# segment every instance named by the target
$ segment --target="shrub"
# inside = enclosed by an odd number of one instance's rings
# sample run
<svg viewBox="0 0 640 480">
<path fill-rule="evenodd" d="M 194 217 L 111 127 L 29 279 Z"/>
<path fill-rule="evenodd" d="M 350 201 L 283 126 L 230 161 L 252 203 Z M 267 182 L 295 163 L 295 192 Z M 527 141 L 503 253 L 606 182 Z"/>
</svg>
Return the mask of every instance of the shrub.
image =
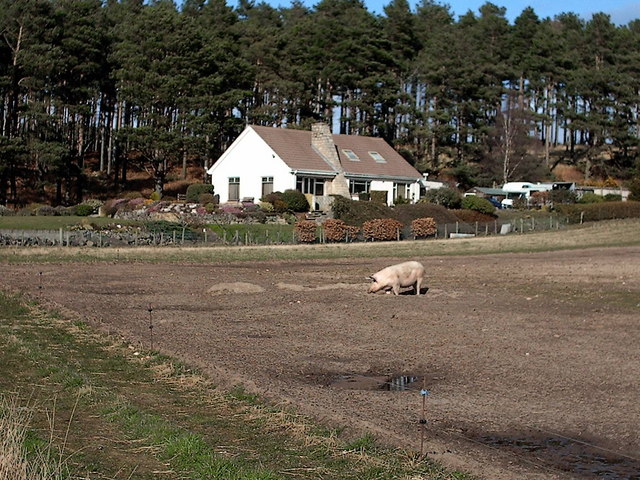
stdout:
<svg viewBox="0 0 640 480">
<path fill-rule="evenodd" d="M 326 239 L 330 241 L 339 242 L 344 241 L 346 234 L 345 228 L 346 223 L 342 220 L 338 219 L 327 219 L 323 225 L 324 234 Z"/>
<path fill-rule="evenodd" d="M 297 190 L 286 190 L 282 195 L 282 200 L 286 203 L 289 210 L 293 212 L 305 212 L 309 210 L 309 204 L 305 195 Z"/>
<path fill-rule="evenodd" d="M 560 190 L 552 190 L 549 195 L 551 201 L 554 205 L 559 204 L 572 204 L 576 203 L 577 199 L 575 192 L 567 190 L 562 189 Z"/>
<path fill-rule="evenodd" d="M 141 192 L 137 191 L 133 191 L 131 192 L 127 192 L 124 196 L 124 198 L 129 199 L 142 198 L 143 196 L 143 194 Z"/>
<path fill-rule="evenodd" d="M 263 202 L 271 203 L 272 204 L 277 200 L 281 200 L 283 195 L 282 192 L 277 191 L 268 194 L 264 196 L 261 200 Z"/>
<path fill-rule="evenodd" d="M 387 192 L 385 191 L 370 191 L 369 195 L 371 203 L 372 202 L 378 204 L 387 205 Z"/>
<path fill-rule="evenodd" d="M 265 223 L 267 219 L 267 215 L 263 212 L 264 211 L 258 210 L 247 211 L 247 217 L 256 221 L 260 223 Z"/>
<path fill-rule="evenodd" d="M 463 209 L 473 210 L 481 213 L 488 214 L 493 214 L 495 211 L 495 206 L 490 202 L 487 199 L 474 195 L 470 196 L 467 196 L 462 199 L 462 203 L 461 205 Z"/>
<path fill-rule="evenodd" d="M 12 216 L 16 213 L 13 210 L 5 206 L 1 205 L 0 206 L 0 216 Z"/>
<path fill-rule="evenodd" d="M 212 194 L 214 193 L 214 188 L 212 184 L 195 183 L 188 186 L 186 193 L 186 200 L 190 202 L 197 203 L 201 194 L 207 193 Z"/>
<path fill-rule="evenodd" d="M 45 206 L 38 207 L 35 212 L 36 216 L 60 216 L 60 210 L 55 207 L 44 205 Z"/>
<path fill-rule="evenodd" d="M 221 212 L 235 215 L 237 215 L 243 212 L 241 208 L 230 205 L 224 205 L 220 208 Z"/>
<path fill-rule="evenodd" d="M 442 206 L 431 203 L 421 202 L 415 204 L 401 205 L 396 206 L 393 208 L 391 217 L 397 219 L 405 225 L 410 225 L 411 221 L 416 219 L 429 217 L 434 219 L 437 224 L 448 223 L 455 223 L 457 219 L 455 214 L 450 210 Z"/>
<path fill-rule="evenodd" d="M 362 202 L 356 201 L 337 195 L 333 199 L 332 207 L 334 218 L 342 220 L 347 224 L 356 225 L 361 225 L 364 221 L 380 218 L 391 217 L 393 214 L 393 210 L 387 206 L 373 201 L 369 202 Z"/>
<path fill-rule="evenodd" d="M 590 204 L 576 204 L 560 205 L 555 209 L 560 213 L 567 216 L 570 222 L 575 223 L 579 222 L 581 219 L 585 221 L 593 221 L 628 218 L 640 218 L 640 202 L 632 201 L 621 202 L 605 202 Z"/>
<path fill-rule="evenodd" d="M 451 212 L 455 214 L 456 220 L 454 221 L 459 221 L 472 224 L 476 222 L 481 223 L 485 223 L 492 222 L 496 220 L 496 215 L 490 215 L 486 214 L 473 210 L 468 210 L 452 210 Z"/>
<path fill-rule="evenodd" d="M 357 236 L 360 230 L 359 227 L 347 225 L 343 220 L 335 219 L 329 219 L 325 221 L 323 226 L 324 230 L 325 238 L 330 241 L 339 242 L 351 240 Z"/>
<path fill-rule="evenodd" d="M 609 193 L 611 194 L 605 194 L 604 197 L 603 197 L 606 202 L 622 201 L 622 195 L 620 194 L 613 194 Z"/>
<path fill-rule="evenodd" d="M 416 237 L 425 237 L 430 236 L 436 234 L 437 230 L 437 226 L 435 220 L 429 217 L 424 218 L 420 218 L 416 219 L 411 222 L 411 230 L 412 234 Z"/>
<path fill-rule="evenodd" d="M 384 218 L 382 219 L 376 219 L 364 222 L 362 229 L 365 239 L 378 240 L 394 240 L 399 238 L 399 231 L 403 226 L 401 222 L 391 218 Z"/>
<path fill-rule="evenodd" d="M 591 192 L 587 192 L 582 195 L 582 196 L 578 201 L 578 203 L 585 204 L 595 203 L 599 203 L 604 201 L 604 197 L 601 196 Z"/>
<path fill-rule="evenodd" d="M 513 200 L 513 208 L 519 210 L 524 210 L 528 207 L 526 198 L 517 198 Z"/>
<path fill-rule="evenodd" d="M 640 201 L 640 176 L 636 176 L 638 177 L 634 177 L 628 184 L 628 186 L 630 193 L 628 199 L 629 200 L 636 201 Z"/>
<path fill-rule="evenodd" d="M 113 217 L 121 207 L 127 204 L 127 199 L 122 198 L 120 199 L 113 199 L 106 201 L 103 207 L 103 211 L 106 216 Z"/>
<path fill-rule="evenodd" d="M 316 241 L 317 235 L 317 226 L 316 221 L 304 220 L 295 223 L 294 228 L 295 233 L 297 238 L 299 242 L 308 243 L 312 243 Z"/>
<path fill-rule="evenodd" d="M 259 205 L 260 209 L 264 212 L 271 213 L 275 211 L 274 206 L 272 203 L 264 201 L 261 201 Z"/>
<path fill-rule="evenodd" d="M 431 189 L 427 191 L 424 197 L 426 201 L 452 209 L 460 208 L 462 200 L 461 195 L 455 190 L 447 187 L 443 187 L 438 189 Z"/>
<path fill-rule="evenodd" d="M 264 197 L 262 200 L 263 203 L 270 203 L 273 207 L 273 211 L 278 213 L 282 213 L 288 210 L 288 205 L 284 198 L 284 194 L 281 192 L 272 192 Z"/>
<path fill-rule="evenodd" d="M 199 195 L 198 199 L 198 203 L 205 205 L 209 203 L 213 204 L 215 203 L 215 199 L 213 194 L 209 193 L 203 193 Z"/>
<path fill-rule="evenodd" d="M 73 206 L 75 215 L 80 216 L 88 216 L 96 212 L 97 209 L 92 205 L 85 203 L 84 203 Z"/>
<path fill-rule="evenodd" d="M 280 199 L 281 200 L 275 200 L 273 204 L 275 212 L 279 213 L 283 213 L 288 211 L 288 207 L 287 203 L 284 200 Z"/>
<path fill-rule="evenodd" d="M 215 207 L 214 203 L 208 203 L 204 205 L 205 211 L 208 213 L 212 213 L 215 211 Z"/>
</svg>

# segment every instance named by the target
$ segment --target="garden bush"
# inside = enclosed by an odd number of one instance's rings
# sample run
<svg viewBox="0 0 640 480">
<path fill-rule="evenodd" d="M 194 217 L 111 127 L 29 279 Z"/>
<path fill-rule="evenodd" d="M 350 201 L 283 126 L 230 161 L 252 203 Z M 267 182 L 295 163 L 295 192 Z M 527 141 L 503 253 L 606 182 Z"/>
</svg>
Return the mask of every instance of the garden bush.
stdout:
<svg viewBox="0 0 640 480">
<path fill-rule="evenodd" d="M 435 220 L 429 217 L 424 218 L 420 218 L 416 219 L 411 222 L 411 231 L 413 235 L 417 238 L 430 236 L 436 234 L 437 230 L 437 226 Z"/>
<path fill-rule="evenodd" d="M 260 201 L 259 206 L 262 211 L 268 213 L 273 213 L 275 210 L 274 206 L 272 203 L 265 201 Z"/>
<path fill-rule="evenodd" d="M 38 216 L 60 216 L 60 211 L 58 208 L 51 206 L 47 205 L 43 205 L 43 206 L 38 207 L 34 213 Z"/>
<path fill-rule="evenodd" d="M 487 199 L 474 195 L 470 196 L 467 196 L 462 199 L 461 205 L 463 209 L 473 210 L 482 213 L 491 215 L 495 213 L 495 206 L 490 202 Z"/>
<path fill-rule="evenodd" d="M 561 214 L 567 216 L 571 223 L 578 223 L 581 219 L 584 221 L 593 221 L 628 218 L 640 218 L 640 202 L 631 201 L 619 202 L 605 202 L 589 204 L 578 204 L 558 205 L 555 210 Z"/>
<path fill-rule="evenodd" d="M 453 189 L 447 187 L 443 187 L 438 189 L 431 189 L 426 192 L 424 200 L 428 202 L 443 206 L 450 209 L 460 208 L 462 200 L 460 193 Z"/>
<path fill-rule="evenodd" d="M 213 194 L 211 193 L 203 193 L 199 195 L 198 199 L 198 203 L 205 205 L 211 203 L 211 204 L 215 204 L 215 198 Z"/>
<path fill-rule="evenodd" d="M 454 222 L 447 222 L 450 223 L 455 223 L 455 221 L 458 221 L 467 223 L 472 224 L 476 222 L 483 223 L 493 222 L 497 219 L 495 215 L 490 215 L 473 210 L 463 209 L 465 210 L 452 210 L 451 212 L 455 215 L 456 219 Z"/>
<path fill-rule="evenodd" d="M 561 189 L 563 190 L 553 190 L 549 192 L 550 201 L 555 205 L 560 204 L 575 204 L 577 200 L 577 196 L 575 192 L 567 190 Z"/>
<path fill-rule="evenodd" d="M 628 200 L 636 201 L 640 201 L 640 175 L 630 180 L 627 186 L 628 186 L 630 192 Z"/>
<path fill-rule="evenodd" d="M 0 205 L 0 216 L 12 216 L 16 213 L 11 209 L 2 205 Z"/>
<path fill-rule="evenodd" d="M 387 191 L 377 191 L 371 190 L 369 194 L 370 201 L 374 203 L 383 205 L 387 206 L 387 195 L 388 195 Z"/>
<path fill-rule="evenodd" d="M 73 207 L 75 215 L 80 216 L 88 216 L 97 213 L 98 207 L 92 204 L 88 203 L 81 203 Z"/>
<path fill-rule="evenodd" d="M 289 208 L 288 203 L 285 201 L 283 192 L 273 192 L 269 194 L 262 198 L 262 203 L 268 203 L 272 205 L 273 211 L 277 213 L 281 213 L 286 212 Z M 306 202 L 306 196 L 305 199 Z"/>
<path fill-rule="evenodd" d="M 406 205 L 399 205 L 394 207 L 390 216 L 401 222 L 405 225 L 409 225 L 414 220 L 418 218 L 424 218 L 429 217 L 434 219 L 437 224 L 450 223 L 455 223 L 457 220 L 456 216 L 453 212 L 442 206 L 431 203 L 419 203 Z"/>
<path fill-rule="evenodd" d="M 309 204 L 305 195 L 297 190 L 292 190 L 290 189 L 285 191 L 282 195 L 282 200 L 286 203 L 289 210 L 293 212 L 305 212 L 309 210 Z"/>
<path fill-rule="evenodd" d="M 305 220 L 301 220 L 303 221 L 296 222 L 294 226 L 294 230 L 297 238 L 299 242 L 306 243 L 312 243 L 316 241 L 317 237 L 317 224 L 315 221 Z"/>
<path fill-rule="evenodd" d="M 373 201 L 367 202 L 363 202 L 352 200 L 338 195 L 334 195 L 332 207 L 334 218 L 342 220 L 346 223 L 352 225 L 361 225 L 366 221 L 380 218 L 391 217 L 394 211 L 388 206 Z"/>
<path fill-rule="evenodd" d="M 404 225 L 400 222 L 392 218 L 384 218 L 380 219 L 376 219 L 364 222 L 362 228 L 365 239 L 378 240 L 397 240 L 399 237 L 399 232 Z"/>
<path fill-rule="evenodd" d="M 585 204 L 597 203 L 604 202 L 604 197 L 591 192 L 587 192 L 582 195 L 582 196 L 578 201 L 578 203 Z"/>
<path fill-rule="evenodd" d="M 213 194 L 214 192 L 214 188 L 212 184 L 195 183 L 188 186 L 186 192 L 186 200 L 189 202 L 198 203 L 201 194 L 206 194 L 204 193 Z"/>
<path fill-rule="evenodd" d="M 618 194 L 613 194 L 609 193 L 611 194 L 605 194 L 603 198 L 605 199 L 603 200 L 607 202 L 622 201 L 622 195 Z"/>
<path fill-rule="evenodd" d="M 323 225 L 325 238 L 329 241 L 338 242 L 353 240 L 358 234 L 360 230 L 359 227 L 347 225 L 343 220 L 337 219 L 327 219 Z"/>
</svg>

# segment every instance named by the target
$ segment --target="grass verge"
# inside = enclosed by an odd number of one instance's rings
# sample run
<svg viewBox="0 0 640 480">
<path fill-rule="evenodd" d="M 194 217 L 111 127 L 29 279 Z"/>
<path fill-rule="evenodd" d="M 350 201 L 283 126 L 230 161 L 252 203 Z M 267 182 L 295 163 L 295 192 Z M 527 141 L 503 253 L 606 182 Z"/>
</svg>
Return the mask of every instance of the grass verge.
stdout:
<svg viewBox="0 0 640 480">
<path fill-rule="evenodd" d="M 365 440 L 345 443 L 335 431 L 329 431 L 296 414 L 271 407 L 239 390 L 229 393 L 219 391 L 197 372 L 185 365 L 153 352 L 144 352 L 93 333 L 84 323 L 70 321 L 20 297 L 0 292 L 0 382 L 0 395 L 14 405 L 12 411 L 29 410 L 28 419 L 17 420 L 18 428 L 25 433 L 18 438 L 19 450 L 27 453 L 21 457 L 33 462 L 34 445 L 46 443 L 56 452 L 51 461 L 65 475 L 55 478 L 190 479 L 266 480 L 290 478 L 355 479 L 466 479 L 467 475 L 447 471 L 408 452 L 380 448 L 369 435 Z M 7 418 L 7 409 L 2 409 L 0 417 Z"/>
<path fill-rule="evenodd" d="M 133 247 L 129 248 L 55 247 L 22 248 L 10 247 L 0 248 L 0 262 L 67 262 L 71 261 L 90 262 L 105 262 L 122 261 L 200 263 L 272 260 L 324 259 L 347 258 L 380 258 L 384 257 L 409 258 L 443 255 L 457 255 L 528 252 L 583 248 L 640 245 L 640 219 L 627 219 L 598 222 L 557 230 L 537 233 L 504 235 L 459 239 L 339 244 L 330 244 L 226 247 Z"/>
</svg>

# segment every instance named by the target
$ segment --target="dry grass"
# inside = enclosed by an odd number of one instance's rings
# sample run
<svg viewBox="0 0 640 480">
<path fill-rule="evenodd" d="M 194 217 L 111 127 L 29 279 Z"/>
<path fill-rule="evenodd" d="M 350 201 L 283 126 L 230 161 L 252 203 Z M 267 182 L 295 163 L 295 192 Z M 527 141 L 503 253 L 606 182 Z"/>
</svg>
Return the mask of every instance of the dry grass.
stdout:
<svg viewBox="0 0 640 480">
<path fill-rule="evenodd" d="M 22 407 L 15 396 L 8 397 L 0 396 L 0 480 L 54 480 L 66 478 L 66 460 L 58 452 L 53 443 L 53 433 L 47 442 L 37 443 L 31 448 L 27 448 L 28 433 L 34 406 Z M 50 420 L 52 433 L 55 415 L 51 415 Z"/>
<path fill-rule="evenodd" d="M 399 242 L 380 242 L 301 245 L 186 247 L 141 247 L 119 248 L 65 247 L 43 247 L 35 248 L 7 247 L 0 250 L 0 262 L 62 262 L 77 261 L 90 262 L 121 261 L 202 263 L 263 260 L 284 260 L 334 258 L 367 258 L 481 254 L 513 252 L 548 251 L 579 248 L 624 246 L 640 244 L 640 219 L 605 221 L 537 233 L 492 236 L 462 239 L 405 241 Z"/>
</svg>

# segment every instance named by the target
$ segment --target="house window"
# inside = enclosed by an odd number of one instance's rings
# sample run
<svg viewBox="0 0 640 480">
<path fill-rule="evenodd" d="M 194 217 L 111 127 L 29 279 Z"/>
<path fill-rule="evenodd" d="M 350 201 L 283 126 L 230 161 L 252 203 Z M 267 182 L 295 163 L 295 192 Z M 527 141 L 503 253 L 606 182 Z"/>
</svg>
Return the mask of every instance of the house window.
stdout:
<svg viewBox="0 0 640 480">
<path fill-rule="evenodd" d="M 361 193 L 370 193 L 370 188 L 371 182 L 364 180 L 350 180 L 349 183 L 350 189 L 350 193 L 353 195 Z"/>
<path fill-rule="evenodd" d="M 360 159 L 352 150 L 348 149 L 343 149 L 342 151 L 346 156 L 349 160 L 354 161 L 360 161 Z"/>
<path fill-rule="evenodd" d="M 384 157 L 380 154 L 378 152 L 372 151 L 368 151 L 369 155 L 373 158 L 375 162 L 380 163 L 386 163 L 386 161 Z"/>
<path fill-rule="evenodd" d="M 262 177 L 262 198 L 263 198 L 267 195 L 273 193 L 273 177 Z"/>
<path fill-rule="evenodd" d="M 393 191 L 394 195 L 394 199 L 406 200 L 410 198 L 410 193 L 409 184 L 401 183 L 394 183 Z"/>
<path fill-rule="evenodd" d="M 324 196 L 324 186 L 325 180 L 320 178 L 306 177 L 296 177 L 296 189 L 301 192 L 307 194 L 312 194 L 318 196 Z"/>
<path fill-rule="evenodd" d="M 229 192 L 228 199 L 230 201 L 240 201 L 240 177 L 229 177 L 229 187 L 228 194 Z"/>
</svg>

